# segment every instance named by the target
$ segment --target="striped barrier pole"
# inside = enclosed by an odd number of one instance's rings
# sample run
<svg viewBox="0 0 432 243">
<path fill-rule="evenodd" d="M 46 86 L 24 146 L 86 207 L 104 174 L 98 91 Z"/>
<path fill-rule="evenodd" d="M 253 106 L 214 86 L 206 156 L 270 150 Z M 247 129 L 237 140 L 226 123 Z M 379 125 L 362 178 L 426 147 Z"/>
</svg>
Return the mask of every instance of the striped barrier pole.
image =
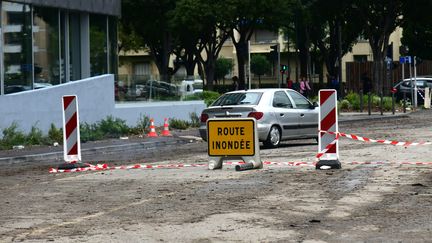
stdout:
<svg viewBox="0 0 432 243">
<path fill-rule="evenodd" d="M 319 102 L 320 106 L 319 113 L 319 136 L 318 151 L 316 169 L 320 169 L 322 166 L 329 166 L 333 169 L 341 169 L 341 164 L 339 160 L 338 149 L 338 135 L 337 137 L 338 130 L 337 107 L 337 95 L 336 90 L 332 89 L 324 89 L 319 91 Z M 322 131 L 334 132 L 332 133 L 327 133 Z"/>
<path fill-rule="evenodd" d="M 77 95 L 69 95 L 67 96 L 63 96 L 62 100 L 63 110 L 63 133 L 64 155 L 64 161 L 71 164 L 82 161 L 81 160 L 80 133 L 79 128 L 78 102 Z"/>
</svg>

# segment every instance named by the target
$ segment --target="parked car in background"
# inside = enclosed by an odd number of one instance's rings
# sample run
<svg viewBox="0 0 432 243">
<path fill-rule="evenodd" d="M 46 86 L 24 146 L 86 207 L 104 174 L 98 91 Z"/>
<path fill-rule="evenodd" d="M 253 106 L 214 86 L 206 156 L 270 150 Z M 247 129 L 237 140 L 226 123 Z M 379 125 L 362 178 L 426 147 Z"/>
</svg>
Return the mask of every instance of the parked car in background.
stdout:
<svg viewBox="0 0 432 243">
<path fill-rule="evenodd" d="M 195 80 L 182 80 L 178 89 L 179 95 L 189 95 L 197 93 L 202 93 L 203 91 L 203 80 L 197 79 L 193 79 Z"/>
<path fill-rule="evenodd" d="M 17 93 L 19 92 L 32 90 L 31 87 L 32 86 L 22 85 L 8 85 L 6 86 L 5 87 L 5 94 Z M 35 82 L 33 86 L 33 89 L 39 89 L 43 88 L 52 87 L 53 85 L 49 83 L 37 83 Z"/>
<path fill-rule="evenodd" d="M 417 97 L 418 97 L 418 101 L 419 103 L 423 103 L 424 92 L 426 87 L 432 88 L 432 76 L 419 76 L 415 78 L 417 79 L 411 78 L 405 79 L 399 82 L 394 86 L 393 85 L 393 89 L 395 92 L 396 98 L 398 101 L 403 99 L 405 93 L 405 95 L 406 99 L 411 100 L 412 100 L 412 93 L 414 89 L 414 84 L 416 84 L 417 88 L 420 93 Z"/>
<path fill-rule="evenodd" d="M 245 91 L 246 90 L 228 92 L 221 96 L 207 108 L 203 110 L 200 118 L 201 124 L 199 129 L 200 135 L 204 140 L 207 140 L 207 125 L 206 123 L 209 118 L 234 117 L 254 117 L 257 121 L 257 127 L 259 140 L 267 147 L 275 148 L 279 146 L 281 141 L 285 140 L 309 138 L 318 139 L 318 105 L 312 102 L 296 91 L 289 89 L 252 89 Z"/>
</svg>

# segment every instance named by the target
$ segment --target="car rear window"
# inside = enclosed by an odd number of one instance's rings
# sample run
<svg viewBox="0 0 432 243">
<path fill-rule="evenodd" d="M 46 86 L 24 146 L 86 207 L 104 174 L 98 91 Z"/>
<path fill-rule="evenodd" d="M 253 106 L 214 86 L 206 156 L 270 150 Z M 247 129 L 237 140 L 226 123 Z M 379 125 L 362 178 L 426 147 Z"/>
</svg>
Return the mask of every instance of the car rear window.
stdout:
<svg viewBox="0 0 432 243">
<path fill-rule="evenodd" d="M 237 105 L 257 105 L 263 93 L 259 92 L 246 92 L 244 93 L 232 93 L 224 94 L 213 103 L 212 106 Z"/>
</svg>

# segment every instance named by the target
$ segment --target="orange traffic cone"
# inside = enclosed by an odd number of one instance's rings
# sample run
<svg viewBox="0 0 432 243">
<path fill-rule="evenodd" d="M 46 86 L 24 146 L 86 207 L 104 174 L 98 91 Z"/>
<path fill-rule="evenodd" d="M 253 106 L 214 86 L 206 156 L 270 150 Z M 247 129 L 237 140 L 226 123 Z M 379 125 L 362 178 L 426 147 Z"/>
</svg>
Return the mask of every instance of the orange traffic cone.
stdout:
<svg viewBox="0 0 432 243">
<path fill-rule="evenodd" d="M 172 136 L 169 130 L 169 127 L 168 120 L 166 117 L 164 120 L 164 128 L 161 135 L 164 136 Z"/>
<path fill-rule="evenodd" d="M 156 134 L 154 123 L 154 119 L 150 119 L 150 132 L 146 135 L 149 137 L 158 137 L 157 132 Z"/>
</svg>

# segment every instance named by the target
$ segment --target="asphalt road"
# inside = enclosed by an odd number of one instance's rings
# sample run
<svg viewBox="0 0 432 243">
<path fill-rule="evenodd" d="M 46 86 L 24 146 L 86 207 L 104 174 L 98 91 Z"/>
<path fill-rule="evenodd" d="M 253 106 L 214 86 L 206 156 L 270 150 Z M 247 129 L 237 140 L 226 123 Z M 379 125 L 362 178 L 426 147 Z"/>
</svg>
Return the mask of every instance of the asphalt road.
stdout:
<svg viewBox="0 0 432 243">
<path fill-rule="evenodd" d="M 318 148 L 314 140 L 302 140 L 285 142 L 281 148 L 260 150 L 262 161 L 273 162 L 260 170 L 236 172 L 233 165 L 224 165 L 223 170 L 211 171 L 204 166 L 208 159 L 205 142 L 194 139 L 195 131 L 189 131 L 172 138 L 160 138 L 159 146 L 139 145 L 134 149 L 114 149 L 121 146 L 115 141 L 105 141 L 104 147 L 113 144 L 112 150 L 93 150 L 89 147 L 88 162 L 103 162 L 109 165 L 154 164 L 164 168 L 95 171 L 48 174 L 48 167 L 59 162 L 23 159 L 18 163 L 2 161 L 0 175 L 0 242 L 182 242 L 429 242 L 432 234 L 432 168 L 430 152 L 430 145 L 405 147 L 363 142 L 341 137 L 339 145 L 342 170 L 316 170 L 312 164 Z M 409 115 L 390 119 L 351 120 L 340 124 L 339 128 L 341 132 L 377 139 L 417 142 L 430 142 L 432 133 L 430 122 L 432 111 L 420 111 Z M 194 167 L 167 167 L 178 164 L 195 165 Z"/>
</svg>

